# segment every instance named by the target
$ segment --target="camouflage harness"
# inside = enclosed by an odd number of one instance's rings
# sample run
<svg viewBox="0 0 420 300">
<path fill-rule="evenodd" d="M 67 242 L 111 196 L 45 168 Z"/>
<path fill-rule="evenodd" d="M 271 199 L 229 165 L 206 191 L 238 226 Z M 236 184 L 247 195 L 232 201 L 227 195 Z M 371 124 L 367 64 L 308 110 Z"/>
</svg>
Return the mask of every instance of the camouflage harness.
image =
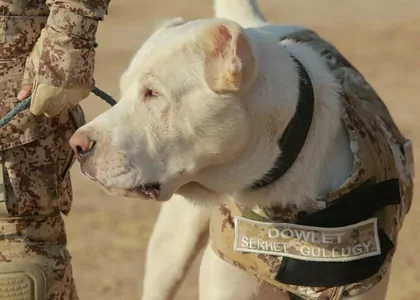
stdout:
<svg viewBox="0 0 420 300">
<path fill-rule="evenodd" d="M 229 200 L 222 204 L 214 213 L 211 220 L 211 242 L 214 252 L 225 261 L 254 275 L 277 290 L 289 293 L 291 299 L 320 300 L 338 300 L 345 296 L 353 296 L 363 293 L 380 282 L 388 270 L 397 244 L 398 233 L 411 206 L 414 174 L 411 142 L 400 133 L 385 105 L 359 72 L 331 45 L 310 30 L 303 30 L 283 37 L 290 40 L 306 43 L 321 53 L 327 64 L 342 86 L 342 102 L 345 108 L 345 113 L 342 119 L 350 139 L 350 147 L 353 154 L 353 169 L 351 174 L 340 187 L 316 199 L 325 204 L 325 208 L 311 213 L 299 211 L 293 208 L 269 207 L 243 207 Z M 288 170 L 294 159 L 291 155 L 287 160 L 292 160 L 274 168 L 264 177 L 269 179 L 254 184 L 252 188 L 260 188 L 273 182 Z M 303 144 L 296 143 L 290 150 L 300 150 Z M 301 82 L 300 93 L 308 95 Z M 305 128 L 299 136 L 306 139 Z M 305 76 L 301 67 L 301 78 Z"/>
</svg>

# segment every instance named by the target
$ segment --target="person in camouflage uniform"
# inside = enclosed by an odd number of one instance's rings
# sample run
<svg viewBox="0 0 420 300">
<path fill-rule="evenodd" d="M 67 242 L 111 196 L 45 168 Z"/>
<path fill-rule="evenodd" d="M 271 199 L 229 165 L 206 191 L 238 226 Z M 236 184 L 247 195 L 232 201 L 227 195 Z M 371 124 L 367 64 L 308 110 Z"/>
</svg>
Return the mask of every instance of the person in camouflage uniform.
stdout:
<svg viewBox="0 0 420 300">
<path fill-rule="evenodd" d="M 95 37 L 99 22 L 107 12 L 110 0 L 0 0 L 0 119 L 22 100 L 32 94 L 31 108 L 20 113 L 8 124 L 0 129 L 0 296 L 2 300 L 20 299 L 53 300 L 78 299 L 72 273 L 71 256 L 66 247 L 66 232 L 62 215 L 68 215 L 72 201 L 71 183 L 68 171 L 74 161 L 73 152 L 68 143 L 70 136 L 85 122 L 83 113 L 78 103 L 88 96 L 94 85 L 93 77 L 95 49 Z"/>
</svg>

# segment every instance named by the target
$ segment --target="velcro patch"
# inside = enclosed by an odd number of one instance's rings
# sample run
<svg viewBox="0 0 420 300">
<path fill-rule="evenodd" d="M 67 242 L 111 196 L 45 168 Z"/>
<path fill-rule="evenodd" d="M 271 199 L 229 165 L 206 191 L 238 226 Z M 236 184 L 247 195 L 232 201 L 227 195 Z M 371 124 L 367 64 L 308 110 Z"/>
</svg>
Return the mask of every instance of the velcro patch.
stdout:
<svg viewBox="0 0 420 300">
<path fill-rule="evenodd" d="M 261 222 L 235 216 L 235 229 L 234 250 L 245 252 L 288 257 L 307 261 L 340 262 L 352 261 L 381 254 L 381 251 L 377 226 L 377 218 L 372 218 L 349 226 L 333 228 L 325 228 L 300 225 L 288 223 L 271 223 Z"/>
</svg>

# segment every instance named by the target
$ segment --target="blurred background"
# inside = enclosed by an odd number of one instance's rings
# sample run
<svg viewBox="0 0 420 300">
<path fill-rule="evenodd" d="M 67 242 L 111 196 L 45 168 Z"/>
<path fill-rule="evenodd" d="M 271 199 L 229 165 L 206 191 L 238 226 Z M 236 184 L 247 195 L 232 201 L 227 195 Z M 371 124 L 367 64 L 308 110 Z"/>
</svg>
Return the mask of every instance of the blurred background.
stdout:
<svg viewBox="0 0 420 300">
<path fill-rule="evenodd" d="M 289 24 L 301 24 L 313 29 L 337 47 L 362 73 L 381 96 L 404 134 L 413 139 L 415 156 L 418 161 L 420 127 L 420 0 L 354 0 L 348 1 L 326 0 L 259 0 L 260 6 L 270 22 Z M 159 208 L 157 203 L 108 196 L 97 185 L 80 176 L 78 163 L 72 169 L 74 192 L 73 209 L 66 221 L 70 249 L 78 292 L 81 300 L 112 299 L 139 300 L 147 242 Z M 212 0 L 112 0 L 108 15 L 99 28 L 96 70 L 97 86 L 118 98 L 118 82 L 121 74 L 132 56 L 159 21 L 179 15 L 187 19 L 212 17 Z M 413 205 L 403 227 L 393 269 L 387 300 L 420 300 L 420 208 L 416 189 Z M 197 261 L 183 285 L 177 299 L 191 300 L 198 299 L 197 288 Z M 82 102 L 88 121 L 110 107 L 106 103 L 93 95 Z"/>
</svg>

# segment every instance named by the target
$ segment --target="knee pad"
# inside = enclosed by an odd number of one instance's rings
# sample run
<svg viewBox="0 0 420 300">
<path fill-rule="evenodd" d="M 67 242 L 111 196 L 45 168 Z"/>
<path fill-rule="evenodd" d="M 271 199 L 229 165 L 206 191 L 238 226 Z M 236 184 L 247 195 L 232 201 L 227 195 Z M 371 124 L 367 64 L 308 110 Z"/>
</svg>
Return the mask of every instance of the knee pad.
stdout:
<svg viewBox="0 0 420 300">
<path fill-rule="evenodd" d="M 0 299 L 5 300 L 46 300 L 46 277 L 43 271 L 36 265 L 28 263 L 0 262 Z"/>
</svg>

